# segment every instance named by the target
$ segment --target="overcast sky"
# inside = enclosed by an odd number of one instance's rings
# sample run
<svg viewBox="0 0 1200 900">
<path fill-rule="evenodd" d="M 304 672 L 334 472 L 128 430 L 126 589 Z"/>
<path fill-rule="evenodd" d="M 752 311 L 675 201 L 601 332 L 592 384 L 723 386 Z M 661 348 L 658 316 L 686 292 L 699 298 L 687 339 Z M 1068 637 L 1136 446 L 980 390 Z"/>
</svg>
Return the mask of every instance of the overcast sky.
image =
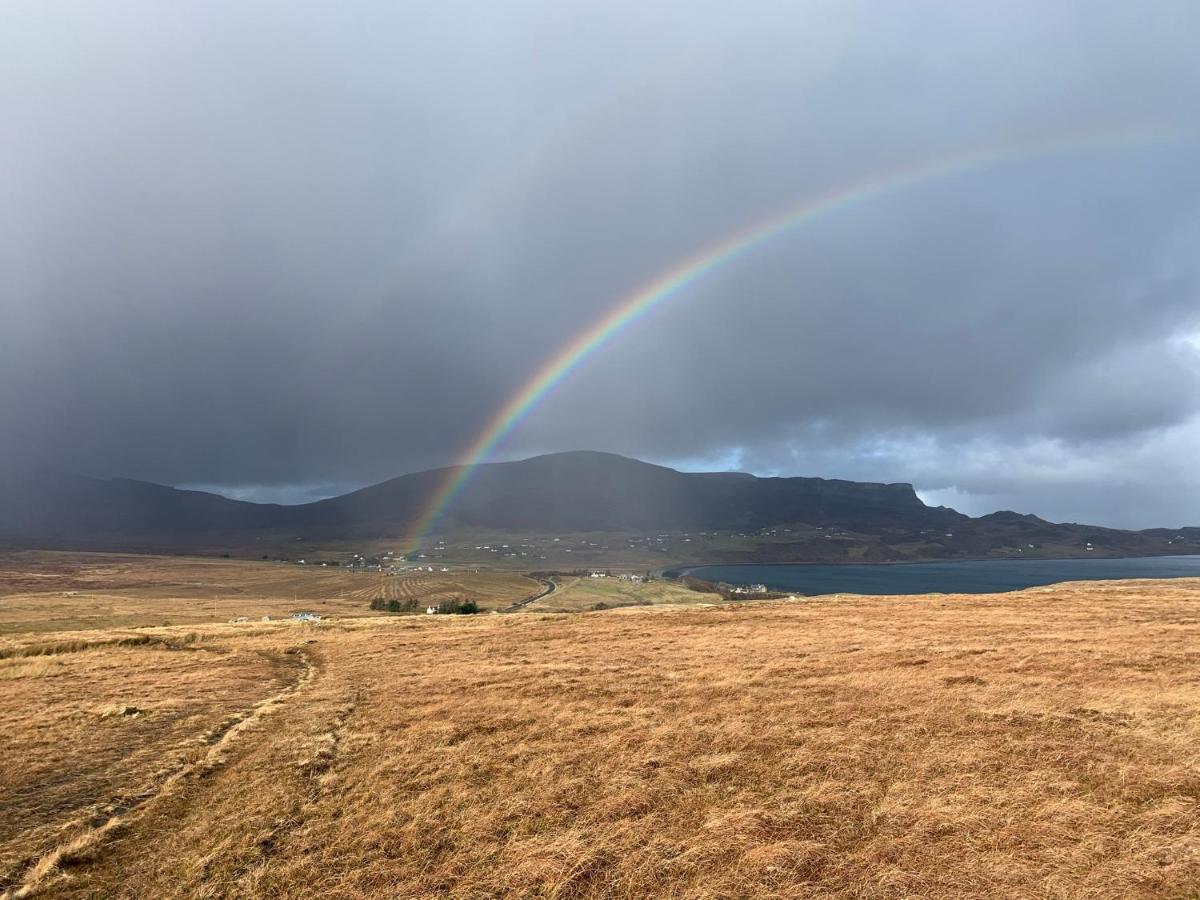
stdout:
<svg viewBox="0 0 1200 900">
<path fill-rule="evenodd" d="M 830 189 L 928 160 L 1092 134 L 1120 135 L 959 171 L 853 204 L 749 252 L 660 306 L 587 361 L 496 450 L 498 459 L 573 448 L 604 449 L 683 467 L 913 482 L 926 500 L 977 513 L 1008 507 L 1050 518 L 1130 526 L 1200 524 L 1200 25 L 1200 3 L 1182 2 L 603 2 L 54 2 L 9 2 L 0 7 L 0 462 L 214 487 L 238 497 L 301 500 L 451 461 L 543 360 L 628 294 L 704 246 Z"/>
</svg>

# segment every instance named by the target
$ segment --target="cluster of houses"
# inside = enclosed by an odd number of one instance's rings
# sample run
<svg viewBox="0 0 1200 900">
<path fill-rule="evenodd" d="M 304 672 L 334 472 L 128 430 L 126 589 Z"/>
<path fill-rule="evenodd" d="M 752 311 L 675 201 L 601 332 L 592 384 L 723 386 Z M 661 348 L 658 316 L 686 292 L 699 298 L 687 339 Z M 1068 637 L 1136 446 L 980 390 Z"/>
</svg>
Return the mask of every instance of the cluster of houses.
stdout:
<svg viewBox="0 0 1200 900">
<path fill-rule="evenodd" d="M 375 557 L 368 557 L 355 553 L 342 567 L 350 573 L 375 572 L 392 575 L 410 572 L 435 572 L 440 568 L 441 572 L 450 572 L 449 568 L 444 566 L 438 567 L 424 563 L 413 565 L 407 563 L 402 555 L 398 553 L 392 554 L 388 553 Z M 336 561 L 310 562 L 304 558 L 297 560 L 297 564 L 324 567 L 332 566 L 337 567 L 342 564 Z M 426 559 L 426 553 L 416 555 L 420 559 Z"/>
<path fill-rule="evenodd" d="M 747 595 L 752 595 L 767 594 L 768 588 L 763 584 L 750 584 L 746 585 L 736 585 L 731 587 L 730 592 L 734 594 Z"/>
<path fill-rule="evenodd" d="M 648 576 L 632 574 L 633 573 L 621 573 L 615 576 L 608 571 L 590 571 L 588 577 L 591 578 L 607 578 L 614 577 L 621 581 L 635 583 L 644 583 L 650 580 Z"/>
</svg>

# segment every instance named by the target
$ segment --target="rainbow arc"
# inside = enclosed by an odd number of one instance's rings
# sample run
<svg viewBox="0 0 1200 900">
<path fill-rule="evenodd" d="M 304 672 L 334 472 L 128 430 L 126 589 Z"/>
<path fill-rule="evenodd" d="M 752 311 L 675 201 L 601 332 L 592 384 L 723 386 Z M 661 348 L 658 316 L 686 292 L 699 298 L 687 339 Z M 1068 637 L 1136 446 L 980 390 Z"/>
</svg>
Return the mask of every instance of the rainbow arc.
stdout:
<svg viewBox="0 0 1200 900">
<path fill-rule="evenodd" d="M 703 248 L 614 304 L 611 308 L 544 361 L 495 414 L 459 456 L 455 465 L 447 470 L 412 527 L 405 543 L 406 553 L 415 550 L 468 480 L 476 466 L 487 460 L 499 443 L 517 428 L 543 400 L 585 362 L 650 311 L 685 293 L 688 287 L 766 243 L 837 212 L 940 179 L 1045 156 L 1091 149 L 1119 148 L 1160 142 L 1179 135 L 1176 131 L 1127 129 L 1055 136 L 996 147 L 985 147 L 927 160 L 843 184 L 812 197 Z"/>
</svg>

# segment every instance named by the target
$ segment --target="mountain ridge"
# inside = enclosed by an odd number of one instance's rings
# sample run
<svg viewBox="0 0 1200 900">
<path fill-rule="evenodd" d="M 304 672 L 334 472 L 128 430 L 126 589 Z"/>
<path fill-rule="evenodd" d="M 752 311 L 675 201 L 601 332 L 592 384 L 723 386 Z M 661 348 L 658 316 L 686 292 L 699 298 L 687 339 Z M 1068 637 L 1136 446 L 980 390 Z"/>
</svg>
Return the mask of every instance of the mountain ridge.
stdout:
<svg viewBox="0 0 1200 900">
<path fill-rule="evenodd" d="M 992 555 L 1020 556 L 1032 550 L 1064 554 L 1157 555 L 1200 552 L 1200 528 L 1128 530 L 1052 522 L 1006 509 L 977 517 L 923 503 L 910 483 L 860 482 L 799 476 L 760 476 L 733 472 L 689 473 L 611 453 L 571 451 L 478 466 L 432 523 L 436 535 L 478 531 L 555 534 L 583 533 L 720 532 L 739 537 L 744 543 L 721 554 L 728 561 L 886 561 Z M 407 534 L 449 476 L 461 473 L 461 467 L 447 467 L 403 475 L 335 497 L 295 505 L 263 504 L 127 478 L 100 479 L 45 471 L 0 479 L 0 539 L 15 544 L 204 546 L 302 540 L 334 542 L 398 537 Z M 773 540 L 755 545 L 754 536 L 768 533 Z M 795 537 L 782 541 L 775 528 Z"/>
</svg>

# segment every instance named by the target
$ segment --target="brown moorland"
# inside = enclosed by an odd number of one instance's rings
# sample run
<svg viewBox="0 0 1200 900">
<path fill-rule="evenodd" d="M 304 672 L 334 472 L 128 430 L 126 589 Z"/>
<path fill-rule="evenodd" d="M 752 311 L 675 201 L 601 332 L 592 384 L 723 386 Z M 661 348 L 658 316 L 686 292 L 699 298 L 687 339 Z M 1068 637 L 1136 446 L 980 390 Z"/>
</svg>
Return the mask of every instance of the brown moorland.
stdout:
<svg viewBox="0 0 1200 900">
<path fill-rule="evenodd" d="M 1200 580 L 1083 583 L 984 596 L 858 597 L 708 606 L 646 607 L 586 613 L 347 618 L 314 627 L 287 622 L 17 634 L 0 666 L 0 866 L 0 888 L 13 896 L 102 897 L 1195 897 L 1200 868 Z"/>
<path fill-rule="evenodd" d="M 210 623 L 243 617 L 284 616 L 303 610 L 325 615 L 358 616 L 368 614 L 371 599 L 408 599 L 434 603 L 453 597 L 474 600 L 483 608 L 502 608 L 541 591 L 541 583 L 518 573 L 483 569 L 406 573 L 395 576 L 330 567 L 213 558 L 51 551 L 0 552 L 0 649 L 3 653 L 4 636 L 34 631 L 47 632 L 85 629 Z"/>
</svg>

